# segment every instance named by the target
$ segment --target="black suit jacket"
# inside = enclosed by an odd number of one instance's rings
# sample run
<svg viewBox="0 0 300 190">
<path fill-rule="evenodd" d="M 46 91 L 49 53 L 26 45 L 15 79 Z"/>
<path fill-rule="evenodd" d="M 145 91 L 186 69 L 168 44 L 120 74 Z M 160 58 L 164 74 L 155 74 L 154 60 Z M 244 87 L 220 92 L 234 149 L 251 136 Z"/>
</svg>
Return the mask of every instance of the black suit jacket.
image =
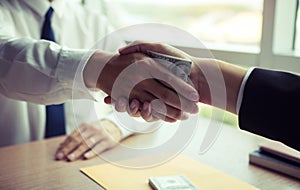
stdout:
<svg viewBox="0 0 300 190">
<path fill-rule="evenodd" d="M 261 69 L 254 69 L 250 75 L 245 85 L 243 98 L 239 114 L 239 122 L 240 128 L 272 139 L 280 141 L 285 144 L 298 150 L 300 150 L 300 76 L 285 72 L 272 71 Z"/>
</svg>

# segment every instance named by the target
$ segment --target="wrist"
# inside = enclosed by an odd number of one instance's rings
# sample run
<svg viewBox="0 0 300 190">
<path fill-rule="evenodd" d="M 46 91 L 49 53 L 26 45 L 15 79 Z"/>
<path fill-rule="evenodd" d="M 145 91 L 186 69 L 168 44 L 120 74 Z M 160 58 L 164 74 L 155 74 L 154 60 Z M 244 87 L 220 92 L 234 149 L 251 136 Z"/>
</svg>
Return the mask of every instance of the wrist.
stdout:
<svg viewBox="0 0 300 190">
<path fill-rule="evenodd" d="M 214 59 L 210 59 L 194 58 L 191 75 L 191 79 L 199 93 L 200 97 L 199 101 L 203 103 L 211 105 L 231 112 L 236 114 L 236 108 L 239 90 L 243 79 L 246 72 L 246 69 L 226 62 Z M 223 97 L 226 96 L 226 98 Z"/>
<path fill-rule="evenodd" d="M 227 104 L 226 110 L 232 113 L 236 114 L 236 107 L 238 99 L 238 96 L 243 79 L 247 71 L 245 68 L 235 65 L 221 61 L 218 61 L 224 78 L 226 88 Z"/>
<path fill-rule="evenodd" d="M 104 128 L 116 142 L 118 142 L 122 139 L 122 135 L 121 131 L 113 121 L 105 119 L 103 119 L 99 122 L 102 124 L 100 125 L 104 127 Z"/>
<path fill-rule="evenodd" d="M 196 89 L 199 95 L 199 102 L 201 102 L 207 104 L 211 104 L 210 91 L 209 85 L 205 75 L 208 67 L 209 69 L 209 64 L 206 62 L 210 60 L 205 59 L 201 59 L 196 57 L 193 57 L 192 60 L 193 64 L 192 64 L 190 77 L 195 89 Z"/>
<path fill-rule="evenodd" d="M 100 89 L 101 89 L 101 85 L 98 82 L 98 78 L 102 71 L 105 65 L 111 58 L 114 54 L 98 50 L 94 52 L 88 61 L 83 71 L 83 76 L 84 82 L 87 88 Z"/>
</svg>

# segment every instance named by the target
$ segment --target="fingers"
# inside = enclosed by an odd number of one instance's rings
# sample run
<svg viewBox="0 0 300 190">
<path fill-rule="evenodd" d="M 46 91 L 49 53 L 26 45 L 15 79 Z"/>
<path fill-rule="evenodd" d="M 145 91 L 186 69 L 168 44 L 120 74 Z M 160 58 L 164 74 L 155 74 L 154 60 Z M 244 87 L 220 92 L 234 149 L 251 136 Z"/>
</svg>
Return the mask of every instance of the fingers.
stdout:
<svg viewBox="0 0 300 190">
<path fill-rule="evenodd" d="M 152 100 L 159 99 L 163 101 L 167 106 L 175 108 L 183 112 L 194 113 L 198 113 L 198 108 L 196 104 L 199 98 L 197 91 L 191 86 L 170 72 L 164 67 L 151 59 L 150 58 L 146 59 L 144 58 L 135 62 L 134 67 L 130 67 L 133 71 L 126 74 L 126 72 L 120 74 L 118 78 L 117 84 L 118 88 L 114 88 L 115 90 L 112 97 L 105 100 L 107 102 L 113 102 L 114 99 L 120 99 L 115 105 L 116 110 L 120 112 L 129 112 L 129 114 L 134 113 L 131 115 L 139 116 L 139 112 L 138 112 L 136 107 L 128 108 L 128 103 L 126 99 L 119 98 L 125 94 L 130 94 L 130 97 L 125 98 L 132 99 L 138 99 L 141 103 L 147 102 L 151 102 Z M 132 72 L 135 72 L 141 74 L 141 76 L 137 75 L 133 75 Z M 137 81 L 141 81 L 137 85 L 133 86 Z M 150 120 L 154 120 L 151 118 L 149 119 L 150 116 L 144 116 Z M 126 58 L 119 57 L 120 61 Z M 132 88 L 133 88 L 131 92 L 127 92 Z M 177 98 L 182 97 L 184 98 Z"/>
<path fill-rule="evenodd" d="M 147 50 L 160 52 L 161 53 L 165 53 L 167 52 L 162 52 L 163 50 L 164 49 L 160 48 L 159 44 L 149 43 L 136 41 L 124 47 L 119 49 L 119 53 L 122 54 L 127 54 L 139 52 L 143 53 L 147 53 Z"/>
<path fill-rule="evenodd" d="M 151 102 L 152 112 L 155 116 L 155 112 L 156 113 L 160 115 L 160 116 L 169 118 L 175 121 L 178 120 L 184 120 L 188 119 L 188 114 L 180 110 L 170 106 L 166 106 L 162 104 L 157 104 L 154 100 L 154 104 L 153 102 Z M 162 119 L 163 118 L 159 117 L 158 118 Z M 156 116 L 157 118 L 157 114 Z"/>
<path fill-rule="evenodd" d="M 136 53 L 138 52 L 147 54 L 147 51 L 151 51 L 158 52 L 164 54 L 171 55 L 177 57 L 189 59 L 191 58 L 189 55 L 182 51 L 171 46 L 166 44 L 156 43 L 152 43 L 141 41 L 136 41 L 124 47 L 119 49 L 119 53 L 121 54 L 125 54 Z"/>
<path fill-rule="evenodd" d="M 74 161 L 82 157 L 82 155 L 86 152 L 90 150 L 102 140 L 102 137 L 98 135 L 93 135 L 95 136 L 90 137 L 87 139 L 81 142 L 79 146 L 73 151 L 66 156 L 67 160 L 70 161 Z"/>
<path fill-rule="evenodd" d="M 139 109 L 140 107 L 140 103 L 137 99 L 133 99 L 130 103 L 130 105 L 128 105 L 128 100 L 126 98 L 122 97 L 120 97 L 115 103 L 115 109 L 119 112 L 123 112 L 127 111 L 128 114 L 134 117 L 140 117 L 140 113 Z"/>
<path fill-rule="evenodd" d="M 122 97 L 121 96 L 118 100 L 118 101 L 115 105 L 115 109 L 119 112 L 124 112 L 126 111 L 128 106 L 128 102 L 126 98 Z"/>
<path fill-rule="evenodd" d="M 108 143 L 104 141 L 105 142 L 101 142 L 94 147 L 83 155 L 84 158 L 86 159 L 90 159 L 95 157 L 103 152 L 107 149 L 109 148 L 109 144 Z"/>
<path fill-rule="evenodd" d="M 144 102 L 141 112 L 141 115 L 144 120 L 149 122 L 154 121 L 155 121 L 155 119 L 151 113 L 151 107 L 150 103 L 146 102 Z"/>
<path fill-rule="evenodd" d="M 117 145 L 117 141 L 118 143 L 121 139 L 121 133 L 118 127 L 112 122 L 108 120 L 101 120 L 100 123 L 103 127 L 102 133 L 105 138 L 104 137 L 101 141 L 100 139 L 96 144 L 94 144 L 92 149 L 91 149 L 82 155 L 86 159 L 90 159 L 113 147 Z"/>
<path fill-rule="evenodd" d="M 187 99 L 188 100 L 194 102 L 198 102 L 199 100 L 199 96 L 197 90 L 195 89 L 184 81 L 181 78 L 177 77 L 166 69 L 162 68 L 158 73 L 157 71 L 152 69 L 151 74 L 154 79 L 158 79 L 166 83 L 174 89 L 174 91 L 160 83 L 159 85 L 154 86 L 148 85 L 148 87 L 156 87 L 160 89 L 152 89 L 152 94 L 156 96 L 156 97 L 164 95 L 165 92 L 166 94 L 167 93 L 163 99 L 163 101 L 167 103 L 167 104 L 171 103 L 170 100 L 169 102 L 170 98 L 169 96 L 173 94 L 175 90 L 175 92 L 181 95 Z M 160 90 L 162 90 L 164 89 L 164 93 L 163 94 Z"/>
<path fill-rule="evenodd" d="M 66 138 L 64 142 L 62 142 L 56 152 L 55 157 L 58 160 L 64 159 L 65 157 L 65 155 L 67 155 L 73 150 L 80 144 L 82 140 L 81 138 L 81 134 L 79 134 L 85 130 L 85 123 L 78 128 L 78 129 L 74 131 Z"/>
<path fill-rule="evenodd" d="M 127 106 L 127 111 L 131 116 L 136 117 L 140 117 L 141 115 L 139 110 L 140 106 L 140 102 L 138 100 L 134 99 L 133 99 L 130 104 L 131 105 Z"/>
<path fill-rule="evenodd" d="M 157 106 L 157 105 L 154 100 L 153 102 L 152 100 L 151 104 L 147 103 L 144 103 L 143 108 L 141 112 L 142 117 L 146 120 L 149 121 L 163 120 L 167 122 L 175 122 L 178 120 L 184 120 L 188 119 L 188 117 L 187 113 L 183 112 L 182 111 L 177 109 L 170 106 L 164 106 L 166 105 L 160 106 L 162 105 Z"/>
<path fill-rule="evenodd" d="M 191 57 L 182 51 L 166 44 L 149 43 L 136 41 L 129 45 L 123 48 L 119 49 L 119 53 L 122 54 L 126 54 L 135 53 L 139 52 L 147 54 L 148 50 L 170 55 L 182 58 L 191 59 Z M 178 78 L 173 75 L 166 69 L 160 69 L 160 72 L 156 72 L 158 71 L 156 70 L 150 74 L 152 74 L 154 78 L 159 79 L 165 82 L 174 88 L 176 92 L 177 92 L 189 100 L 192 101 L 198 102 L 199 100 L 199 96 L 197 91 L 191 86 L 187 84 L 183 80 Z"/>
<path fill-rule="evenodd" d="M 80 158 L 91 158 L 95 156 L 88 154 L 86 153 L 91 152 L 91 149 L 96 148 L 96 152 L 100 154 L 103 151 L 113 147 L 117 144 L 121 138 L 120 130 L 111 122 L 106 122 L 102 121 L 97 123 L 91 124 L 82 124 L 80 127 L 67 137 L 57 150 L 55 156 L 56 159 L 59 160 L 65 159 L 69 161 L 74 161 Z M 102 124 L 105 125 L 106 126 L 102 126 Z"/>
<path fill-rule="evenodd" d="M 161 85 L 160 83 L 156 81 L 157 84 L 153 85 L 147 85 L 149 86 L 147 90 L 150 93 L 155 97 L 163 101 L 167 106 L 168 107 L 172 107 L 176 108 L 185 112 L 192 113 L 197 113 L 198 111 L 198 107 L 196 103 L 197 102 L 192 102 L 183 97 L 179 95 L 171 89 Z M 166 115 L 169 115 L 169 112 L 167 112 L 168 114 Z"/>
<path fill-rule="evenodd" d="M 191 94 L 198 96 L 194 89 L 189 85 L 180 79 L 176 77 L 171 73 L 167 72 L 166 71 L 165 75 L 161 69 L 162 74 L 158 74 L 160 79 L 168 82 L 174 89 L 171 89 L 163 84 L 157 80 L 153 79 L 148 79 L 139 83 L 134 87 L 139 90 L 134 89 L 131 93 L 130 98 L 135 99 L 139 99 L 142 103 L 148 101 L 146 102 L 150 102 L 153 100 L 158 99 L 162 100 L 165 104 L 176 108 L 189 113 L 198 113 L 198 107 L 195 101 L 191 101 L 184 97 L 179 94 L 180 92 L 184 94 L 190 91 L 191 93 L 185 96 L 192 96 Z M 171 74 L 171 77 L 166 76 Z M 123 106 L 123 111 L 125 108 Z M 152 78 L 156 78 L 155 76 Z M 157 74 L 152 74 L 155 75 Z"/>
<path fill-rule="evenodd" d="M 150 104 L 149 102 L 144 102 L 142 106 L 140 106 L 140 102 L 135 99 L 134 98 L 131 102 L 129 107 L 127 104 L 129 103 L 126 103 L 126 108 L 127 112 L 131 115 L 136 117 L 140 117 L 140 116 L 146 121 L 150 122 L 159 120 L 163 120 L 167 122 L 174 122 L 177 120 L 184 120 L 188 119 L 188 114 L 178 109 L 168 105 L 166 105 L 161 101 L 157 99 L 155 100 L 153 96 L 154 101 L 153 99 Z M 128 101 L 124 98 L 120 98 L 116 101 L 116 105 L 123 101 L 126 102 Z"/>
<path fill-rule="evenodd" d="M 161 113 L 160 113 L 156 111 L 153 109 L 152 108 L 151 104 L 147 102 L 145 102 L 141 111 L 141 115 L 144 120 L 150 122 L 156 121 L 159 120 L 163 120 L 167 122 L 173 122 L 177 121 L 178 118 L 174 119 L 170 117 L 165 113 L 167 112 Z"/>
<path fill-rule="evenodd" d="M 83 141 L 81 134 L 85 131 L 88 124 L 82 124 L 78 129 L 74 131 L 66 138 L 64 142 L 60 144 L 60 146 L 57 150 L 55 156 L 55 157 L 57 160 L 61 160 L 63 159 L 80 145 Z"/>
<path fill-rule="evenodd" d="M 162 120 L 167 122 L 172 123 L 177 121 L 177 119 L 175 119 L 168 117 L 167 116 L 154 111 L 151 112 L 153 113 L 151 113 L 154 119 L 153 121 Z"/>
</svg>

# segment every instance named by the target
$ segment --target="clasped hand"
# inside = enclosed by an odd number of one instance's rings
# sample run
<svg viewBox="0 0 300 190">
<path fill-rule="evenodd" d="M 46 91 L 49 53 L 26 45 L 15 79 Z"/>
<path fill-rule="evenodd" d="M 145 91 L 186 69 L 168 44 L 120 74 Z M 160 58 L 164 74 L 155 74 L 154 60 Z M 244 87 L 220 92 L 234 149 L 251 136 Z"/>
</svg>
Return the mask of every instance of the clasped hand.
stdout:
<svg viewBox="0 0 300 190">
<path fill-rule="evenodd" d="M 199 98 L 198 93 L 192 86 L 173 74 L 164 67 L 143 53 L 133 52 L 132 53 L 117 55 L 112 55 L 108 61 L 103 65 L 95 84 L 97 88 L 103 90 L 111 97 L 106 99 L 106 102 L 113 103 L 117 100 L 121 100 L 119 104 L 116 107 L 117 111 L 127 111 L 130 115 L 137 116 L 142 115 L 145 120 L 150 121 L 161 119 L 169 122 L 173 122 L 179 119 L 187 119 L 187 113 L 198 113 L 198 108 L 197 103 Z M 97 62 L 98 55 L 93 55 L 89 62 Z"/>
</svg>

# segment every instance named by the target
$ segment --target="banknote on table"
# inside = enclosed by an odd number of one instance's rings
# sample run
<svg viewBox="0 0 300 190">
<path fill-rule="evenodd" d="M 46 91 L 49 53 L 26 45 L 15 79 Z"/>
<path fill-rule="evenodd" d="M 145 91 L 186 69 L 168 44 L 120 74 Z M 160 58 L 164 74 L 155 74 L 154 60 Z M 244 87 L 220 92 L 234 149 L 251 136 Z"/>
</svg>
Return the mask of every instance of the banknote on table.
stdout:
<svg viewBox="0 0 300 190">
<path fill-rule="evenodd" d="M 182 79 L 187 83 L 190 75 L 192 62 L 189 60 L 176 57 L 164 54 L 159 53 L 152 51 L 147 51 L 147 55 L 152 58 L 159 63 L 165 67 L 174 74 Z"/>
<path fill-rule="evenodd" d="M 152 188 L 154 190 L 197 190 L 197 189 L 189 179 L 184 175 L 180 174 L 181 175 L 168 176 L 164 176 L 150 177 L 149 180 L 149 184 Z"/>
</svg>

